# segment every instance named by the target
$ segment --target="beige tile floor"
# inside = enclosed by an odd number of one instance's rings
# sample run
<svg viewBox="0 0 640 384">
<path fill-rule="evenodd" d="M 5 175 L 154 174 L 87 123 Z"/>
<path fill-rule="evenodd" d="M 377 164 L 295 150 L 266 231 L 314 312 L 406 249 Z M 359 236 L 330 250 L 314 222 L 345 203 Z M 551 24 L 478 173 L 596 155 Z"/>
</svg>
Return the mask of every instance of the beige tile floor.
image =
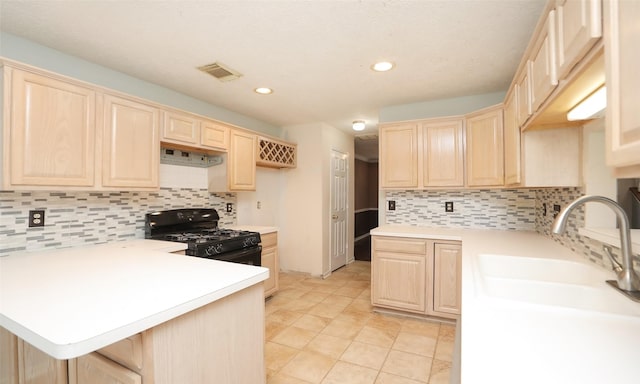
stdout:
<svg viewBox="0 0 640 384">
<path fill-rule="evenodd" d="M 296 383 L 343 384 L 379 384 L 448 383 L 451 364 L 455 329 L 453 325 L 373 313 L 370 303 L 370 262 L 358 261 L 340 269 L 324 280 L 297 273 L 280 273 L 280 289 L 277 294 L 266 302 L 266 335 L 265 354 L 268 384 Z"/>
</svg>

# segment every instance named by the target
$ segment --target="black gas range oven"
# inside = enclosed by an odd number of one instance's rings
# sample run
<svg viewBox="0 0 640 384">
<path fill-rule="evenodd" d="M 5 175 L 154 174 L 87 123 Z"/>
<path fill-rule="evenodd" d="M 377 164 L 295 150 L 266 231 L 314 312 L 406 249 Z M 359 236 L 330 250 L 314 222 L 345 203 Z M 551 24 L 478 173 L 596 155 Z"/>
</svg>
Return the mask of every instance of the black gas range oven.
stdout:
<svg viewBox="0 0 640 384">
<path fill-rule="evenodd" d="M 179 242 L 187 244 L 186 255 L 252 265 L 261 266 L 261 255 L 260 234 L 256 232 L 244 231 L 218 228 L 219 215 L 215 209 L 198 208 L 200 209 L 177 209 L 153 212 L 145 214 L 145 238 L 149 239 Z"/>
</svg>

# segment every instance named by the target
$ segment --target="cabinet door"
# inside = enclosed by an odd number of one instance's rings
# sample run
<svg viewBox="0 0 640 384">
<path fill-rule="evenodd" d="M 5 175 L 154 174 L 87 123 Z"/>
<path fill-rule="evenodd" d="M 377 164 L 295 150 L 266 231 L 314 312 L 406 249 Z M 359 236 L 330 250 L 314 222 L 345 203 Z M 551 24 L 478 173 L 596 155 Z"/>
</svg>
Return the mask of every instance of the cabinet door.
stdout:
<svg viewBox="0 0 640 384">
<path fill-rule="evenodd" d="M 278 271 L 277 252 L 277 247 L 272 247 L 268 248 L 263 248 L 261 256 L 262 267 L 269 268 L 269 278 L 263 282 L 265 297 L 271 296 L 275 292 L 278 290 L 278 286 L 277 275 Z"/>
<path fill-rule="evenodd" d="M 531 101 L 531 88 L 529 75 L 531 62 L 528 60 L 521 73 L 517 77 L 516 89 L 517 99 L 517 118 L 518 124 L 521 128 L 532 114 Z"/>
<path fill-rule="evenodd" d="M 516 185 L 521 183 L 521 132 L 517 120 L 517 108 L 516 101 L 517 85 L 515 91 L 509 94 L 505 102 L 504 109 L 504 147 L 505 157 L 504 161 L 505 181 L 505 185 Z"/>
<path fill-rule="evenodd" d="M 606 80 L 608 104 L 606 118 L 607 158 L 607 164 L 611 166 L 624 167 L 640 165 L 640 113 L 638 107 L 638 100 L 640 100 L 640 53 L 640 29 L 638 25 L 640 18 L 640 1 L 606 1 L 604 8 Z"/>
<path fill-rule="evenodd" d="M 18 338 L 13 334 L 2 327 L 0 327 L 0 384 L 18 384 Z"/>
<path fill-rule="evenodd" d="M 490 109 L 467 118 L 466 123 L 467 153 L 467 186 L 473 187 L 482 186 L 499 186 L 504 184 L 504 162 L 503 139 L 503 112 L 501 107 Z"/>
<path fill-rule="evenodd" d="M 229 138 L 229 132 L 230 130 L 228 126 L 225 126 L 209 120 L 201 121 L 201 133 L 200 144 L 205 147 L 216 149 L 225 150 L 228 148 Z"/>
<path fill-rule="evenodd" d="M 90 354 L 82 356 L 70 361 L 69 372 L 70 384 L 141 384 L 142 380 L 141 376 L 134 372 L 96 353 L 90 353 Z"/>
<path fill-rule="evenodd" d="M 263 282 L 265 298 L 266 297 L 270 296 L 278 290 L 279 286 L 279 281 L 278 277 L 279 269 L 277 245 L 277 232 L 261 235 L 262 252 L 261 257 L 261 265 L 269 269 L 269 278 Z"/>
<path fill-rule="evenodd" d="M 5 127 L 9 132 L 10 184 L 16 186 L 61 186 L 90 187 L 94 185 L 95 151 L 95 112 L 96 98 L 93 90 L 71 83 L 15 69 L 6 69 L 12 74 L 11 99 L 11 122 L 10 127 Z"/>
<path fill-rule="evenodd" d="M 200 121 L 195 117 L 190 115 L 167 111 L 164 114 L 164 121 L 161 140 L 185 145 L 188 144 L 196 145 L 200 145 Z"/>
<path fill-rule="evenodd" d="M 371 296 L 373 305 L 426 314 L 427 259 L 426 248 L 426 242 L 422 241 L 401 239 L 397 240 L 379 239 L 374 237 L 373 242 L 372 275 Z"/>
<path fill-rule="evenodd" d="M 537 111 L 540 106 L 548 97 L 558 83 L 556 72 L 556 61 L 555 57 L 556 53 L 555 44 L 555 10 L 552 10 L 547 17 L 543 29 L 534 46 L 531 59 L 530 83 L 532 88 L 531 96 L 532 112 Z"/>
<path fill-rule="evenodd" d="M 461 300 L 461 244 L 446 244 L 436 243 L 434 246 L 434 291 L 433 310 L 436 314 L 447 317 L 460 314 Z"/>
<path fill-rule="evenodd" d="M 403 124 L 380 127 L 379 139 L 380 155 L 380 188 L 418 188 L 418 129 L 416 124 Z"/>
<path fill-rule="evenodd" d="M 445 186 L 464 186 L 464 145 L 463 120 L 462 118 L 444 122 L 426 123 L 422 125 L 423 135 L 423 182 L 424 186 L 432 186 L 436 187 Z"/>
<path fill-rule="evenodd" d="M 230 136 L 230 145 L 228 159 L 228 181 L 229 189 L 239 191 L 248 190 L 253 191 L 256 187 L 255 179 L 256 175 L 256 144 L 257 138 L 255 134 L 247 133 L 242 131 L 232 130 Z"/>
<path fill-rule="evenodd" d="M 159 139 L 159 113 L 158 109 L 144 104 L 109 95 L 105 95 L 103 143 L 103 160 L 102 181 L 103 185 L 111 187 L 158 188 L 159 184 L 158 175 L 160 162 L 159 157 L 160 144 Z"/>
<path fill-rule="evenodd" d="M 18 363 L 20 384 L 67 384 L 67 361 L 63 360 L 57 360 L 29 344 L 23 340 L 18 339 Z"/>
<path fill-rule="evenodd" d="M 602 35 L 602 23 L 601 0 L 558 0 L 556 11 L 557 61 L 557 71 L 558 79 L 564 79 L 573 67 L 599 39 Z"/>
</svg>

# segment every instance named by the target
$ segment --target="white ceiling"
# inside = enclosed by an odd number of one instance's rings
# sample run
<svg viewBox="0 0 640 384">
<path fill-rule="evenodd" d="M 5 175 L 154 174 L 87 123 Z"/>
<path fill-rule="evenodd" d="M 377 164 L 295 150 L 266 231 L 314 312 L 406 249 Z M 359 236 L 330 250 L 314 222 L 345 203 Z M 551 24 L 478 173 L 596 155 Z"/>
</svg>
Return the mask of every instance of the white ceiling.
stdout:
<svg viewBox="0 0 640 384">
<path fill-rule="evenodd" d="M 204 1 L 84 0 L 28 1 L 0 0 L 0 29 L 5 31 L 225 108 L 277 126 L 323 122 L 348 132 L 354 118 L 367 121 L 367 132 L 375 132 L 380 107 L 506 90 L 510 82 L 546 1 L 542 0 L 361 0 L 305 1 L 287 0 L 237 1 L 214 0 Z M 223 83 L 195 69 L 217 60 L 244 74 L 239 80 Z M 398 65 L 388 73 L 375 73 L 369 68 L 377 60 L 390 60 Z M 276 92 L 269 96 L 254 94 L 253 89 L 260 86 L 272 87 Z"/>
</svg>

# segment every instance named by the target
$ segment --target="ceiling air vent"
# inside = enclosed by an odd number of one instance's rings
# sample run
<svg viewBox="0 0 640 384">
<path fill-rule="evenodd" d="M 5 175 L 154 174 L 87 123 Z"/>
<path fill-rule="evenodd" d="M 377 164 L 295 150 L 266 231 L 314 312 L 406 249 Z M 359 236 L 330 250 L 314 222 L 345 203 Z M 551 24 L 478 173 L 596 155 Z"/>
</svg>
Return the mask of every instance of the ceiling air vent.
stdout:
<svg viewBox="0 0 640 384">
<path fill-rule="evenodd" d="M 233 80 L 240 78 L 242 74 L 222 64 L 222 63 L 218 62 L 198 67 L 198 69 L 216 78 L 221 81 L 225 82 Z"/>
</svg>

